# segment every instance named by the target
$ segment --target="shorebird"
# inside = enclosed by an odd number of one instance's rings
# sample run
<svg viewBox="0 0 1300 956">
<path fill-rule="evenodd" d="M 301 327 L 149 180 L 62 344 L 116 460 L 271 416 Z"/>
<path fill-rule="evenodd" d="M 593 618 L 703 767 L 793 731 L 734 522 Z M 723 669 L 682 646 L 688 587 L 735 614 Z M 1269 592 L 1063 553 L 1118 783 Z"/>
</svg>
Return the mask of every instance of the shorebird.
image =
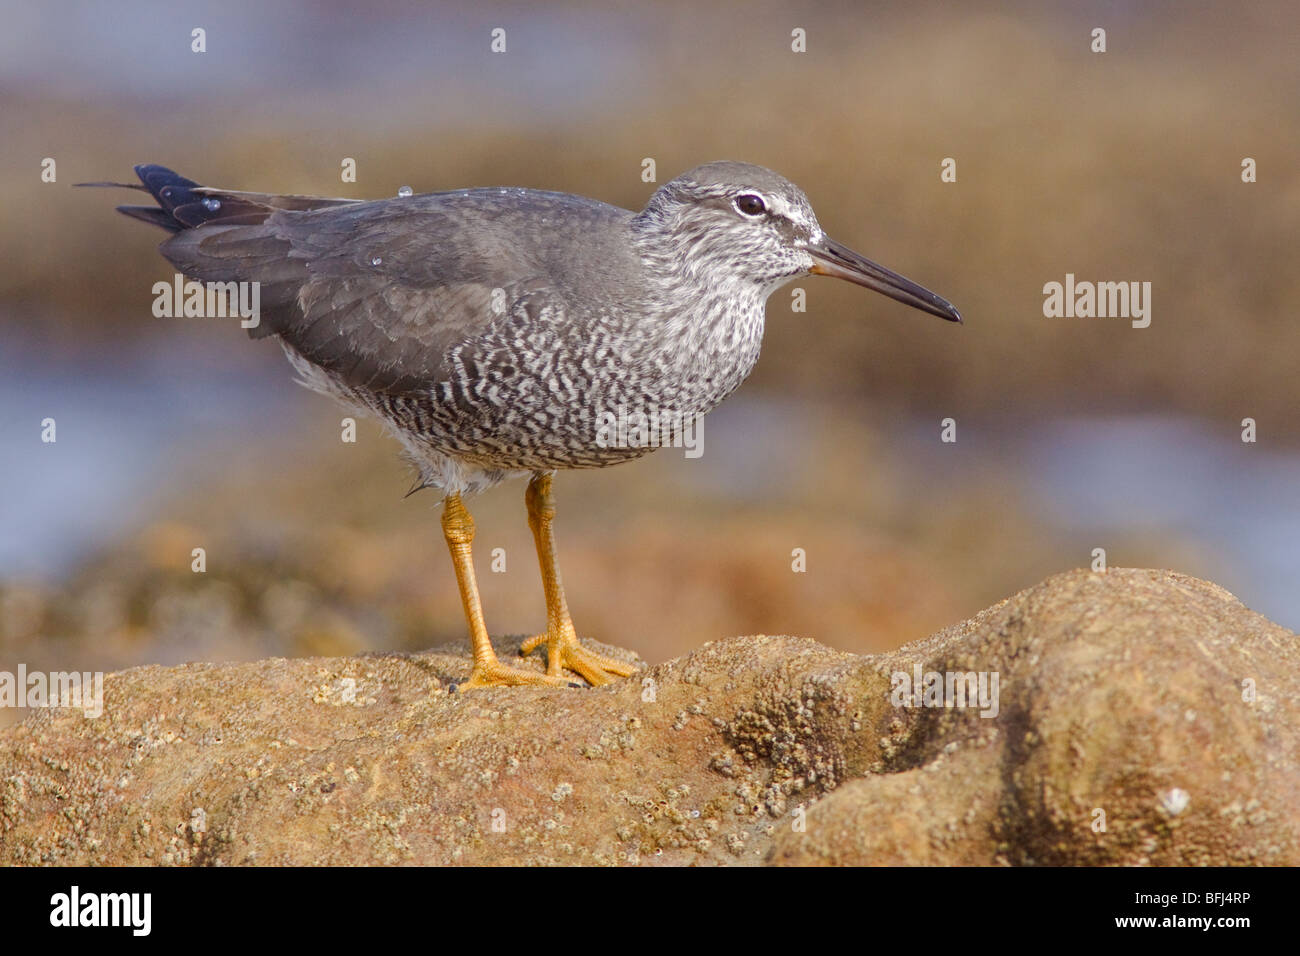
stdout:
<svg viewBox="0 0 1300 956">
<path fill-rule="evenodd" d="M 418 485 L 443 492 L 442 529 L 453 561 L 473 653 L 472 675 L 461 687 L 573 683 L 570 672 L 597 686 L 635 673 L 628 664 L 597 654 L 580 644 L 569 614 L 556 558 L 552 480 L 557 469 L 605 467 L 642 456 L 653 445 L 611 442 L 599 432 L 614 410 L 670 409 L 683 419 L 707 413 L 740 385 L 758 361 L 768 296 L 793 279 L 813 274 L 842 278 L 949 321 L 962 321 L 951 303 L 826 236 L 802 190 L 770 169 L 737 162 L 712 162 L 690 170 L 658 188 L 640 213 L 571 194 L 516 188 L 478 188 L 366 201 L 259 193 L 206 187 L 155 164 L 134 167 L 142 184 L 111 184 L 148 191 L 155 205 L 117 207 L 121 212 L 174 233 L 159 246 L 161 254 L 190 280 L 259 283 L 261 312 L 251 337 L 276 337 L 304 384 L 386 424 L 418 469 Z M 547 645 L 546 673 L 507 665 L 496 657 L 485 625 L 471 557 L 475 526 L 462 498 L 513 477 L 527 478 L 525 501 L 545 589 L 547 628 L 521 645 L 522 655 Z"/>
</svg>

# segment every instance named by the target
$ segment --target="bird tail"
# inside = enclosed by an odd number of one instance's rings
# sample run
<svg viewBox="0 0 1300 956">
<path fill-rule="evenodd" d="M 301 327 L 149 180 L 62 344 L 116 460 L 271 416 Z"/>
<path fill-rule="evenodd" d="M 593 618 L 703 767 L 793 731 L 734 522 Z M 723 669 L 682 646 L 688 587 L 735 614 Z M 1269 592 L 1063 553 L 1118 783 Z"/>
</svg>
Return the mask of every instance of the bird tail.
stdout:
<svg viewBox="0 0 1300 956">
<path fill-rule="evenodd" d="M 306 210 L 353 203 L 357 200 L 290 195 L 279 195 L 204 187 L 160 165 L 142 164 L 133 167 L 142 184 L 107 182 L 77 183 L 83 187 L 120 187 L 148 192 L 157 205 L 124 205 L 116 207 L 119 212 L 175 233 L 211 222 L 219 222 L 225 225 L 254 225 L 262 223 L 277 209 Z"/>
</svg>

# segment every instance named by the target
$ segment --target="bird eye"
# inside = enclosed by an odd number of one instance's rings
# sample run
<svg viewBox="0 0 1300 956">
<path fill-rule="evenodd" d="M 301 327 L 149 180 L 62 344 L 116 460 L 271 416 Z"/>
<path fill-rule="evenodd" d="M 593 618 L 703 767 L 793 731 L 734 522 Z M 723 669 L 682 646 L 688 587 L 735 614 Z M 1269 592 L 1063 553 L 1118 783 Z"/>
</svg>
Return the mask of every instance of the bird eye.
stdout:
<svg viewBox="0 0 1300 956">
<path fill-rule="evenodd" d="M 754 194 L 745 194 L 736 198 L 735 205 L 738 211 L 747 216 L 758 216 L 766 213 L 766 206 L 763 199 L 759 196 Z"/>
</svg>

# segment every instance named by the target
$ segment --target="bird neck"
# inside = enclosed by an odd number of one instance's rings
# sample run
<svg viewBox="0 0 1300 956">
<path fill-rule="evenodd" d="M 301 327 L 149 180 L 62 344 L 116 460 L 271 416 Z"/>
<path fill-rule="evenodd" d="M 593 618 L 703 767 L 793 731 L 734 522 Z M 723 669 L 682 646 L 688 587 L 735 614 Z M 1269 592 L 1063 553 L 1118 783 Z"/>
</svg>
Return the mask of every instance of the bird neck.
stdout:
<svg viewBox="0 0 1300 956">
<path fill-rule="evenodd" d="M 701 234 L 673 222 L 643 213 L 633 219 L 634 242 L 643 263 L 647 287 L 657 328 L 656 339 L 664 353 L 659 359 L 671 368 L 676 380 L 693 385 L 692 399 L 701 413 L 713 407 L 742 383 L 758 359 L 764 327 L 765 305 L 770 290 L 722 268 Z"/>
</svg>

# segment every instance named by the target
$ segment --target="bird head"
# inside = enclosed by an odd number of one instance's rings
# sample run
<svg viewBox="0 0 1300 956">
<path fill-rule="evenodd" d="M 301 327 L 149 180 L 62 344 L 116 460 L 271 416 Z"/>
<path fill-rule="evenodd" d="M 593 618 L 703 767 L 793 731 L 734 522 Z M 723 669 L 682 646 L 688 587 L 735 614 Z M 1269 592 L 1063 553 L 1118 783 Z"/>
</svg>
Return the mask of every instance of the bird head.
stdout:
<svg viewBox="0 0 1300 956">
<path fill-rule="evenodd" d="M 764 299 L 787 281 L 811 274 L 837 277 L 884 294 L 913 307 L 951 321 L 961 321 L 958 311 L 942 297 L 862 256 L 825 235 L 806 196 L 799 187 L 773 171 L 756 165 L 723 161 L 698 166 L 661 186 L 634 220 L 642 233 L 663 249 L 677 269 L 684 269 L 692 278 L 709 286 L 731 286 L 756 293 Z"/>
</svg>

